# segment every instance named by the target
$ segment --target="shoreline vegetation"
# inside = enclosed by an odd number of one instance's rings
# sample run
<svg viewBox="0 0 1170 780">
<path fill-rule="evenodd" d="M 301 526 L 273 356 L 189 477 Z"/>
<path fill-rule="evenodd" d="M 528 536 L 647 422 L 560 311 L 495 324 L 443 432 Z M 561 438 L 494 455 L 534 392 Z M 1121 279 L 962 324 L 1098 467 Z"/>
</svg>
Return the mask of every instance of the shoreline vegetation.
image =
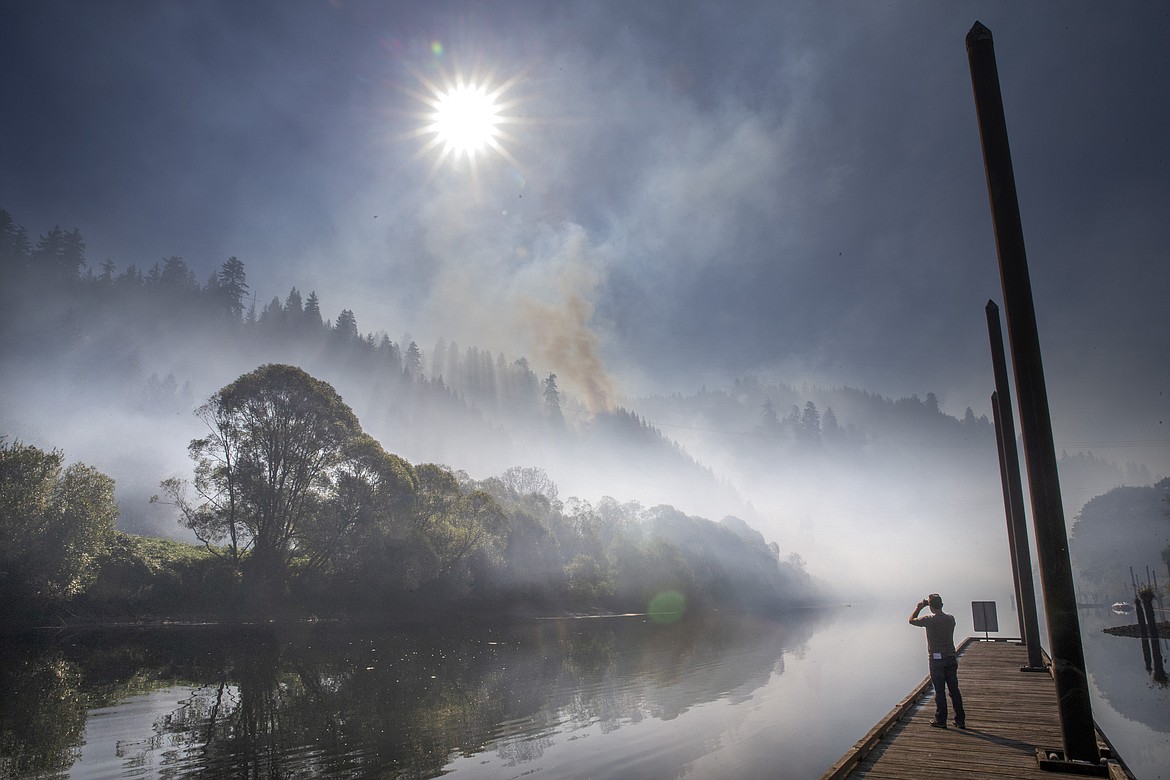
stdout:
<svg viewBox="0 0 1170 780">
<path fill-rule="evenodd" d="M 213 614 L 173 616 L 145 615 L 122 618 L 81 615 L 53 615 L 54 622 L 10 622 L 0 625 L 0 637 L 20 634 L 68 631 L 127 631 L 205 628 L 211 629 L 234 628 L 247 629 L 292 627 L 331 626 L 350 628 L 423 628 L 455 623 L 464 627 L 478 625 L 510 625 L 532 621 L 608 620 L 638 618 L 665 624 L 673 623 L 689 614 L 738 613 L 778 618 L 788 614 L 819 609 L 846 608 L 850 604 L 814 602 L 802 603 L 794 602 L 766 612 L 727 608 L 706 608 L 693 611 L 664 612 L 528 613 L 521 611 L 476 611 L 464 608 L 437 609 L 424 612 L 391 611 L 380 615 L 358 614 L 322 616 L 291 613 L 240 615 Z"/>
<path fill-rule="evenodd" d="M 195 480 L 167 479 L 161 485 L 165 499 L 200 545 L 119 532 L 113 479 L 84 464 L 65 465 L 64 454 L 0 438 L 0 624 L 21 626 L 156 625 L 178 622 L 251 622 L 333 620 L 394 623 L 460 619 L 648 613 L 653 617 L 725 607 L 764 614 L 812 601 L 818 591 L 798 555 L 782 560 L 779 549 L 741 519 L 729 515 L 718 523 L 663 505 L 645 508 L 635 502 L 559 500 L 556 486 L 540 468 L 515 468 L 481 482 L 439 464 L 412 464 L 383 450 L 329 385 L 292 366 L 268 364 L 238 378 L 196 410 L 210 433 L 187 448 L 195 464 Z"/>
</svg>

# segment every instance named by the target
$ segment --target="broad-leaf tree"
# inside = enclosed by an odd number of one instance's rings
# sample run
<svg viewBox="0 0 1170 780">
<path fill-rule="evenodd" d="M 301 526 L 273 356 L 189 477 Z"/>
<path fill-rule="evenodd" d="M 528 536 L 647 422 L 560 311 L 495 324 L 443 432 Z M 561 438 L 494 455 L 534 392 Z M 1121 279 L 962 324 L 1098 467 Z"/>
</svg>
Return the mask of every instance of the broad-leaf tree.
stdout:
<svg viewBox="0 0 1170 780">
<path fill-rule="evenodd" d="M 96 577 L 98 560 L 109 544 L 118 512 L 114 497 L 114 480 L 85 464 L 64 465 L 61 451 L 46 452 L 32 446 L 0 441 L 0 600 L 14 607 L 19 599 L 25 607 L 59 602 L 80 594 Z"/>
<path fill-rule="evenodd" d="M 294 558 L 314 555 L 313 545 L 330 536 L 321 530 L 321 515 L 331 513 L 329 506 L 337 500 L 333 481 L 350 448 L 362 434 L 358 420 L 332 386 L 291 365 L 268 364 L 244 375 L 214 394 L 196 413 L 208 426 L 210 434 L 189 443 L 189 454 L 196 463 L 195 489 L 198 495 L 197 504 L 186 501 L 183 481 L 169 480 L 163 483 L 164 491 L 183 512 L 183 523 L 207 544 L 224 544 L 228 555 L 245 564 L 244 571 L 255 586 L 266 589 L 285 585 Z"/>
<path fill-rule="evenodd" d="M 354 572 L 375 557 L 379 548 L 387 538 L 402 537 L 409 528 L 405 521 L 412 512 L 419 481 L 413 467 L 401 457 L 386 452 L 378 442 L 365 433 L 353 437 L 343 448 L 342 459 L 333 472 L 330 491 L 319 512 L 305 526 L 302 536 L 305 558 L 297 573 L 304 574 L 326 569 Z"/>
<path fill-rule="evenodd" d="M 493 557 L 498 556 L 506 533 L 507 518 L 500 506 L 490 494 L 478 488 L 465 491 L 454 474 L 448 468 L 435 464 L 424 464 L 416 467 L 418 491 L 414 514 L 415 530 L 425 542 L 432 556 L 430 577 L 448 578 L 452 585 L 464 571 L 463 567 L 473 554 L 485 553 Z"/>
</svg>

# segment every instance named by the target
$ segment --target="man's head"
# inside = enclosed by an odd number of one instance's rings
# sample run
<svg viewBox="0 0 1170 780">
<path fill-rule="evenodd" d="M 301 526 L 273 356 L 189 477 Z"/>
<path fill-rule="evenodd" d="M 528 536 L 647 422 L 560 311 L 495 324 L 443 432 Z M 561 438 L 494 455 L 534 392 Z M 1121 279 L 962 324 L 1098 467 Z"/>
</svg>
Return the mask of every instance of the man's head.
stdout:
<svg viewBox="0 0 1170 780">
<path fill-rule="evenodd" d="M 933 593 L 928 596 L 928 605 L 933 612 L 941 611 L 943 606 L 943 602 L 940 595 L 936 593 Z"/>
</svg>

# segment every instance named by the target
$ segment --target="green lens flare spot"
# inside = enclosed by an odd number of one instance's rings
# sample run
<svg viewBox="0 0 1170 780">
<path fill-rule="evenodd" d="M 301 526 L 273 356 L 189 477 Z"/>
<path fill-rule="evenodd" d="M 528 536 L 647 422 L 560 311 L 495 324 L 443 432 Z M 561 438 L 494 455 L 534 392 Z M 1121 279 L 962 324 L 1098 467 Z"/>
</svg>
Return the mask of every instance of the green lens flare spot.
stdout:
<svg viewBox="0 0 1170 780">
<path fill-rule="evenodd" d="M 669 624 L 678 621 L 683 615 L 686 605 L 686 600 L 683 594 L 675 590 L 666 590 L 656 594 L 649 602 L 648 611 L 652 620 L 659 624 Z"/>
</svg>

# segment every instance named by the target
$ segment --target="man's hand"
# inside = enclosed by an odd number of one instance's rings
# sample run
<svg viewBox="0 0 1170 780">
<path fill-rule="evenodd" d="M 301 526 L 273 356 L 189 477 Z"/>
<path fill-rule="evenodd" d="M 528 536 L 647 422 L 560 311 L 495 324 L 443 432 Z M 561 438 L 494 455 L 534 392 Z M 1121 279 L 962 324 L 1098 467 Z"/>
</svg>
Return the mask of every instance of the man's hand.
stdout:
<svg viewBox="0 0 1170 780">
<path fill-rule="evenodd" d="M 907 620 L 912 624 L 916 620 L 921 610 L 928 606 L 929 602 L 926 598 L 916 605 L 916 607 Z"/>
</svg>

